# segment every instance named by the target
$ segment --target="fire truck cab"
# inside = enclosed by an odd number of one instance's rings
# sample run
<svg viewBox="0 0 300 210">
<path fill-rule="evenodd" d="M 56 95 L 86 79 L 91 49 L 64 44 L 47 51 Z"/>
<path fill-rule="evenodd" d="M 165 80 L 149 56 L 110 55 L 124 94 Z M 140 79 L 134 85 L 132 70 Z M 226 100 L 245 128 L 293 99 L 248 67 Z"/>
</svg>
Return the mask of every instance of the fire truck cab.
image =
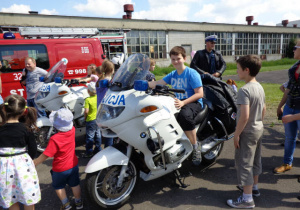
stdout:
<svg viewBox="0 0 300 210">
<path fill-rule="evenodd" d="M 36 59 L 36 66 L 48 71 L 60 60 L 63 58 L 68 58 L 68 63 L 65 78 L 75 78 L 87 76 L 87 66 L 92 63 L 100 66 L 105 58 L 111 59 L 115 54 L 124 52 L 126 41 L 125 37 L 121 38 L 120 36 L 111 37 L 107 35 L 105 41 L 101 44 L 101 36 L 99 36 L 99 30 L 94 28 L 53 28 L 31 27 L 18 27 L 12 28 L 4 27 L 0 27 L 2 34 L 0 34 L 0 61 L 2 61 L 1 77 L 2 81 L 2 97 L 4 98 L 11 94 L 18 94 L 24 96 L 26 99 L 26 91 L 21 87 L 20 82 L 22 76 L 22 72 L 25 67 L 25 57 L 32 57 Z"/>
</svg>

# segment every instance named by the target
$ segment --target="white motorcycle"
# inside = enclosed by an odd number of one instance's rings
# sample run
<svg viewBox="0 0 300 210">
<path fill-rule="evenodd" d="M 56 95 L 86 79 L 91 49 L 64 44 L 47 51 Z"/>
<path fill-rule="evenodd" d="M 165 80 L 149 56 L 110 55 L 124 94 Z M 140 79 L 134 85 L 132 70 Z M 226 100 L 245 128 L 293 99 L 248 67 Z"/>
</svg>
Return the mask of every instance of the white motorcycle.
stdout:
<svg viewBox="0 0 300 210">
<path fill-rule="evenodd" d="M 45 78 L 41 76 L 40 81 L 45 82 L 44 83 L 37 93 L 35 97 L 35 102 L 39 108 L 48 111 L 56 111 L 62 107 L 70 109 L 74 116 L 74 125 L 76 129 L 76 136 L 85 134 L 84 104 L 84 100 L 89 96 L 86 87 L 80 86 L 72 87 L 73 84 L 79 84 L 78 80 L 74 79 L 69 80 L 67 79 L 64 80 L 64 73 L 66 69 L 67 62 L 68 62 L 66 58 L 64 58 L 56 64 L 48 73 Z M 37 126 L 39 130 L 35 135 L 37 144 L 37 148 L 39 152 L 43 152 L 47 146 L 49 139 L 54 133 L 53 125 L 50 121 L 48 117 L 39 117 L 37 120 Z"/>
<path fill-rule="evenodd" d="M 191 144 L 176 119 L 176 114 L 180 111 L 174 107 L 174 92 L 184 92 L 184 90 L 171 89 L 166 86 L 158 86 L 154 89 L 148 90 L 148 83 L 145 79 L 150 65 L 150 60 L 146 55 L 138 54 L 134 54 L 129 57 L 117 72 L 110 84 L 105 81 L 100 83 L 101 87 L 110 87 L 100 106 L 97 113 L 97 123 L 101 130 L 103 136 L 112 138 L 117 137 L 122 140 L 117 144 L 106 148 L 95 155 L 88 163 L 85 170 L 87 190 L 90 198 L 103 208 L 117 208 L 123 205 L 130 197 L 140 177 L 145 181 L 153 180 L 169 173 L 174 172 L 177 179 L 183 188 L 185 186 L 181 180 L 178 170 L 181 166 L 183 161 L 189 157 L 193 149 Z M 202 149 L 203 161 L 210 162 L 214 162 L 222 150 L 223 142 L 233 137 L 233 135 L 229 136 L 227 126 L 214 115 L 214 108 L 212 104 L 206 101 L 203 109 L 197 117 L 198 127 L 197 135 L 198 139 L 202 144 Z"/>
</svg>

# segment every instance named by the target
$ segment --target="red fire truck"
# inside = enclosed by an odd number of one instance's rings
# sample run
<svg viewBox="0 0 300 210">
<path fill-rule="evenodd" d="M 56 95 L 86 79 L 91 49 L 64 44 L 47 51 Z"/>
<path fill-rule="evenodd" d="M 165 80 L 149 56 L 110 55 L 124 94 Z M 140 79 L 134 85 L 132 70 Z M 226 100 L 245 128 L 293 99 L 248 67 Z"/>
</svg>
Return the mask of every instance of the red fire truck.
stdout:
<svg viewBox="0 0 300 210">
<path fill-rule="evenodd" d="M 96 64 L 97 66 L 101 65 L 105 58 L 111 59 L 116 53 L 126 53 L 126 37 L 119 33 L 114 32 L 112 37 L 107 33 L 102 35 L 97 28 L 54 28 L 32 27 L 0 27 L 1 32 L 0 37 L 0 58 L 3 66 L 1 70 L 2 88 L 2 97 L 4 98 L 11 94 L 19 94 L 26 97 L 26 93 L 19 83 L 22 75 L 22 71 L 25 67 L 25 57 L 31 57 L 36 58 L 37 66 L 46 70 L 50 70 L 54 64 L 63 58 L 68 58 L 68 63 L 67 70 L 65 74 L 65 78 L 75 78 L 87 76 L 87 66 L 92 63 Z M 102 44 L 102 36 L 104 40 Z"/>
</svg>

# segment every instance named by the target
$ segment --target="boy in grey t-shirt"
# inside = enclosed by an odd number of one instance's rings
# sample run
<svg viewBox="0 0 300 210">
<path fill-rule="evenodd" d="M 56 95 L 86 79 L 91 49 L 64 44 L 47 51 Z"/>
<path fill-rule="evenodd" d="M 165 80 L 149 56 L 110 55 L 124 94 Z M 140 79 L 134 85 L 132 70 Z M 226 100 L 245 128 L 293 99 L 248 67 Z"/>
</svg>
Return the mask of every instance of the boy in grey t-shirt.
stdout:
<svg viewBox="0 0 300 210">
<path fill-rule="evenodd" d="M 41 87 L 43 83 L 39 81 L 39 77 L 44 76 L 45 76 L 49 73 L 47 71 L 38 67 L 36 67 L 36 63 L 35 59 L 31 57 L 27 57 L 25 60 L 25 67 L 27 69 L 26 78 L 22 83 L 24 85 L 26 85 L 27 101 L 27 106 L 36 108 L 38 112 L 38 116 L 46 116 L 46 114 L 44 110 L 39 110 L 34 101 L 35 94 L 36 94 Z M 23 76 L 25 76 L 25 69 L 24 69 L 22 73 Z"/>
<path fill-rule="evenodd" d="M 262 171 L 261 156 L 261 141 L 263 133 L 263 120 L 266 108 L 265 101 L 265 94 L 261 85 L 257 82 L 255 77 L 258 73 L 261 67 L 261 61 L 256 55 L 248 55 L 242 57 L 237 60 L 237 72 L 240 79 L 247 83 L 239 89 L 237 101 L 238 108 L 237 117 L 237 124 L 234 136 L 235 158 L 235 164 L 237 172 L 238 184 L 238 189 L 243 191 L 243 195 L 235 200 L 231 199 L 226 201 L 228 205 L 234 208 L 254 208 L 255 206 L 253 196 L 261 196 L 257 186 L 258 182 L 258 178 Z"/>
</svg>

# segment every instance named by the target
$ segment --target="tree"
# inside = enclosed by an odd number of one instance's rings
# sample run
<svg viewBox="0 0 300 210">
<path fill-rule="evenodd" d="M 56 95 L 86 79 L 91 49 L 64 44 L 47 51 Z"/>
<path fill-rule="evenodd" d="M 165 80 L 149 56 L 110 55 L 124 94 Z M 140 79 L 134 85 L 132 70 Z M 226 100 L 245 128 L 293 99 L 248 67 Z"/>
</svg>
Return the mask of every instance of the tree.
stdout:
<svg viewBox="0 0 300 210">
<path fill-rule="evenodd" d="M 291 38 L 288 44 L 286 49 L 286 53 L 285 57 L 292 58 L 294 58 L 293 47 L 294 47 L 296 43 L 296 39 L 295 38 Z"/>
</svg>

